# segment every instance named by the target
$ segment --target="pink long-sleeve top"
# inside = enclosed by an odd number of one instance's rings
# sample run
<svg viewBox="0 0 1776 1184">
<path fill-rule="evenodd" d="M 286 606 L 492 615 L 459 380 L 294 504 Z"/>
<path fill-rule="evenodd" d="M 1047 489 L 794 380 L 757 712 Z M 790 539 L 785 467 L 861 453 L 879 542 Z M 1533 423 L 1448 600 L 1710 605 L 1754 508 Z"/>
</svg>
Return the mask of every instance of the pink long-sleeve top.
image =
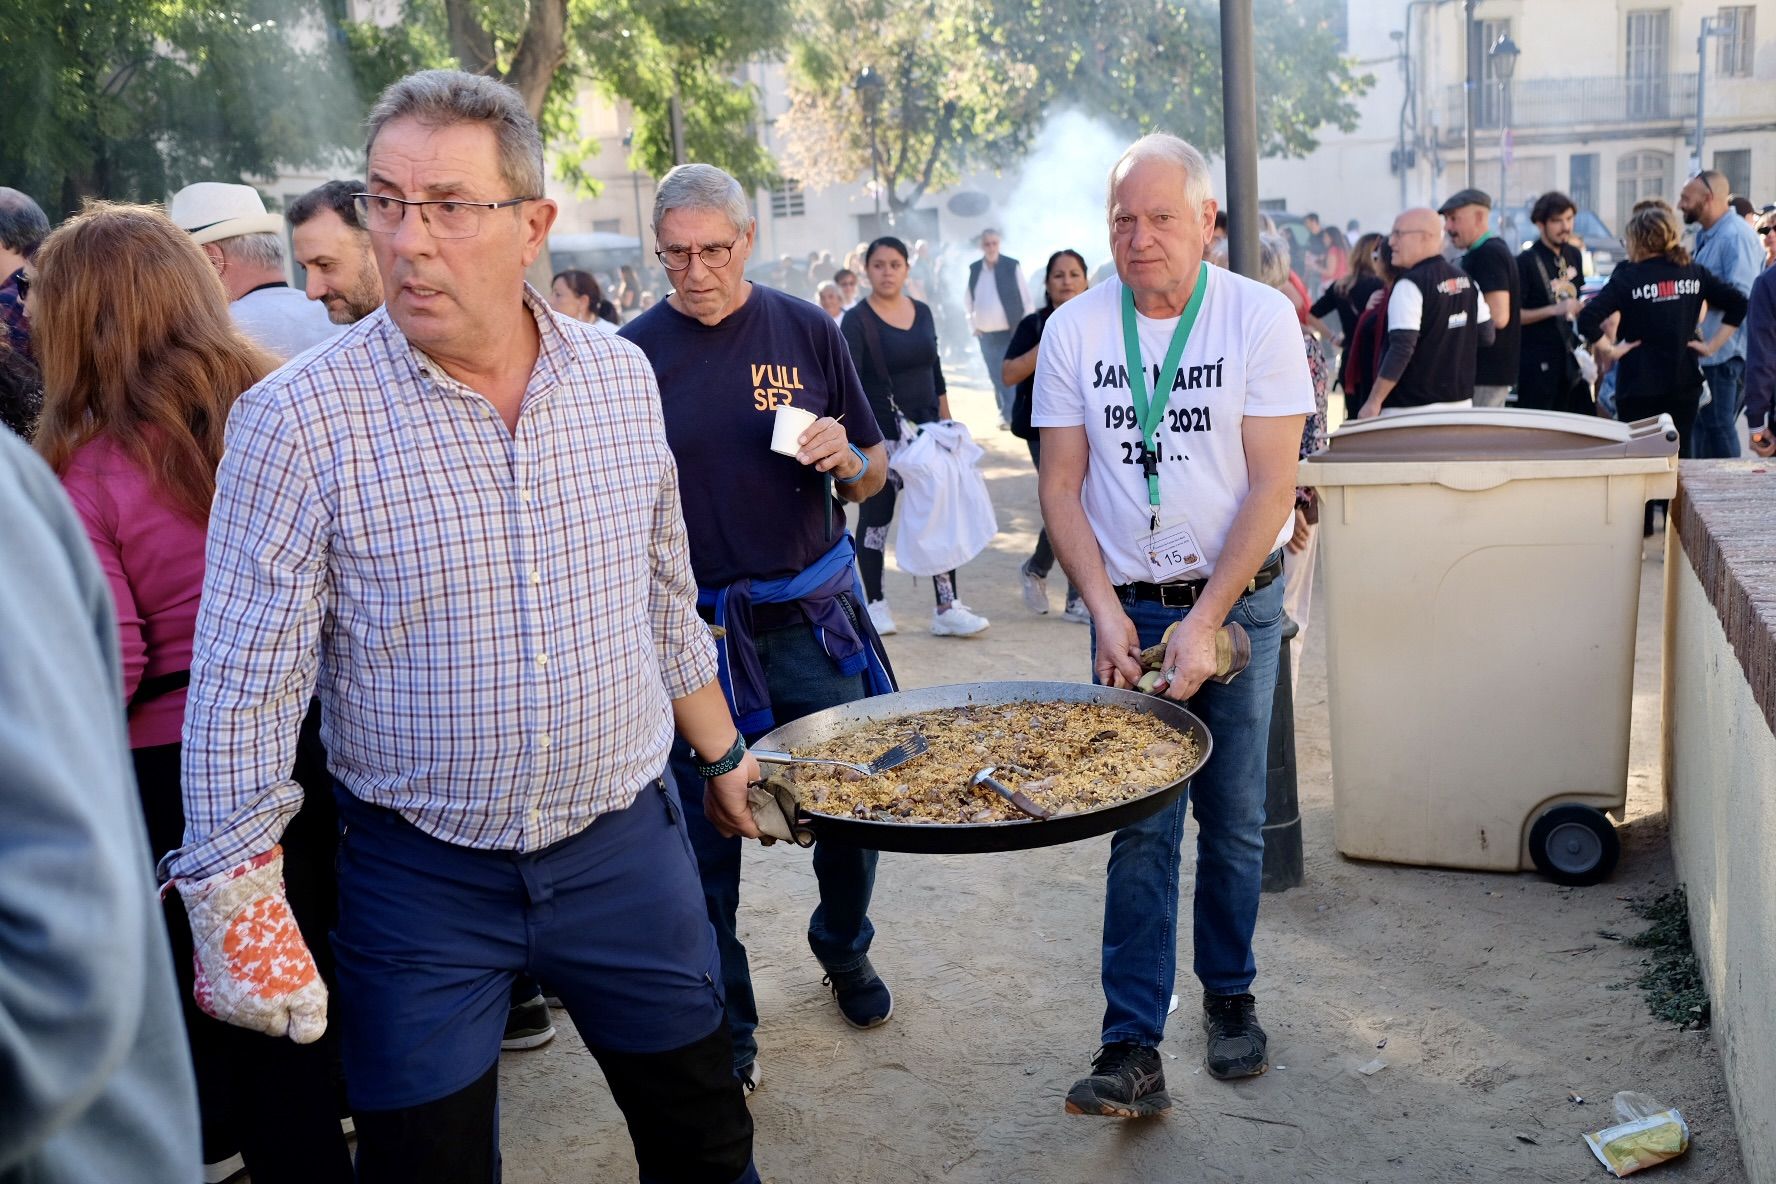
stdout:
<svg viewBox="0 0 1776 1184">
<path fill-rule="evenodd" d="M 123 676 L 122 699 L 126 704 L 142 680 L 189 669 L 194 629 L 203 582 L 206 528 L 158 494 L 148 474 L 111 440 L 102 436 L 82 446 L 70 460 L 62 481 L 83 523 L 111 588 L 119 626 Z M 182 688 L 146 701 L 130 713 L 129 728 L 132 749 L 180 742 L 187 692 Z"/>
</svg>

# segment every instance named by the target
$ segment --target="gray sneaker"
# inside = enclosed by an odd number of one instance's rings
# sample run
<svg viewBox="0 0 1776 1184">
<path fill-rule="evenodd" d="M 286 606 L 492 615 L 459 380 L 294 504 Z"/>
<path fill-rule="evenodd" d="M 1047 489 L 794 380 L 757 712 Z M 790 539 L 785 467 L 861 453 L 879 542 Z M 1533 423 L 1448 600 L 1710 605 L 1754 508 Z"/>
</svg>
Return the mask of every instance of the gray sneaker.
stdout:
<svg viewBox="0 0 1776 1184">
<path fill-rule="evenodd" d="M 1033 572 L 1028 561 L 1020 567 L 1022 597 L 1026 606 L 1033 614 L 1046 615 L 1050 610 L 1046 587 L 1046 577 Z"/>
<path fill-rule="evenodd" d="M 1090 612 L 1083 603 L 1082 599 L 1072 599 L 1067 602 L 1062 615 L 1064 619 L 1076 623 L 1088 625 L 1092 623 Z"/>
</svg>

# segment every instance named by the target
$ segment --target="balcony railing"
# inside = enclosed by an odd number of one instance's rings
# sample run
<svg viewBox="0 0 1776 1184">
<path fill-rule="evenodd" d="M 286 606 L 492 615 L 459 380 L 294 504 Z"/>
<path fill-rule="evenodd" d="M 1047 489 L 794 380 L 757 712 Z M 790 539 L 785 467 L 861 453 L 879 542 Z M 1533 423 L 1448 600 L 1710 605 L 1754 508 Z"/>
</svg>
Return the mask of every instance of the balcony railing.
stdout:
<svg viewBox="0 0 1776 1184">
<path fill-rule="evenodd" d="M 1530 79 L 1513 82 L 1510 92 L 1510 121 L 1512 128 L 1612 125 L 1680 120 L 1694 116 L 1697 75 L 1687 73 L 1632 77 L 1611 76 L 1562 79 Z M 1445 132 L 1461 134 L 1467 119 L 1463 87 L 1445 87 L 1438 121 Z M 1479 96 L 1476 130 L 1497 130 L 1503 106 L 1498 83 L 1488 83 Z"/>
</svg>

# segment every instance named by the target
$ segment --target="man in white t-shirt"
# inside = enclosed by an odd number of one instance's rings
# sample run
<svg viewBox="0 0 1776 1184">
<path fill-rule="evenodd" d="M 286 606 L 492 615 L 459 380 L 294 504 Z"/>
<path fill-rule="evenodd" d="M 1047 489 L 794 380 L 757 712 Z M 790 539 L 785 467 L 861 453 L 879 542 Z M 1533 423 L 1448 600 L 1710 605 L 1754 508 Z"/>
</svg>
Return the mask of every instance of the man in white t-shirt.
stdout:
<svg viewBox="0 0 1776 1184">
<path fill-rule="evenodd" d="M 1042 429 L 1041 504 L 1054 549 L 1092 614 L 1094 676 L 1103 683 L 1127 687 L 1140 677 L 1139 652 L 1181 619 L 1166 651 L 1163 694 L 1188 703 L 1214 737 L 1214 754 L 1190 790 L 1199 827 L 1194 939 L 1210 1074 L 1223 1079 L 1256 1075 L 1268 1068 L 1266 1042 L 1249 989 L 1255 975 L 1252 944 L 1261 887 L 1267 744 L 1282 625 L 1281 547 L 1290 535 L 1298 450 L 1313 391 L 1298 322 L 1287 298 L 1272 288 L 1202 262 L 1217 214 L 1207 165 L 1199 152 L 1175 136 L 1153 135 L 1136 142 L 1111 171 L 1108 214 L 1117 275 L 1058 308 L 1046 325 L 1035 381 L 1032 425 Z M 1106 1009 L 1094 1070 L 1067 1094 L 1068 1112 L 1137 1117 L 1169 1108 L 1159 1053 L 1175 978 L 1179 864 L 1187 801 L 1183 797 L 1162 812 L 1115 834 L 1109 863 L 1102 964 Z M 1252 665 L 1228 684 L 1213 682 L 1216 632 L 1237 620 L 1252 637 Z"/>
</svg>

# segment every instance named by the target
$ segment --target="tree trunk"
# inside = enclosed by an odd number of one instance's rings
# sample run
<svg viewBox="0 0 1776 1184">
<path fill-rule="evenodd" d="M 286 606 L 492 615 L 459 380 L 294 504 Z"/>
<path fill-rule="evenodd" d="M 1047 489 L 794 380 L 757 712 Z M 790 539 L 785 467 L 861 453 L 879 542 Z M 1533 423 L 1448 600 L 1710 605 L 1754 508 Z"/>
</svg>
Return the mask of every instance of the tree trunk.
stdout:
<svg viewBox="0 0 1776 1184">
<path fill-rule="evenodd" d="M 504 79 L 520 93 L 534 119 L 539 117 L 555 74 L 567 61 L 567 0 L 531 0 L 528 20 Z"/>
</svg>

